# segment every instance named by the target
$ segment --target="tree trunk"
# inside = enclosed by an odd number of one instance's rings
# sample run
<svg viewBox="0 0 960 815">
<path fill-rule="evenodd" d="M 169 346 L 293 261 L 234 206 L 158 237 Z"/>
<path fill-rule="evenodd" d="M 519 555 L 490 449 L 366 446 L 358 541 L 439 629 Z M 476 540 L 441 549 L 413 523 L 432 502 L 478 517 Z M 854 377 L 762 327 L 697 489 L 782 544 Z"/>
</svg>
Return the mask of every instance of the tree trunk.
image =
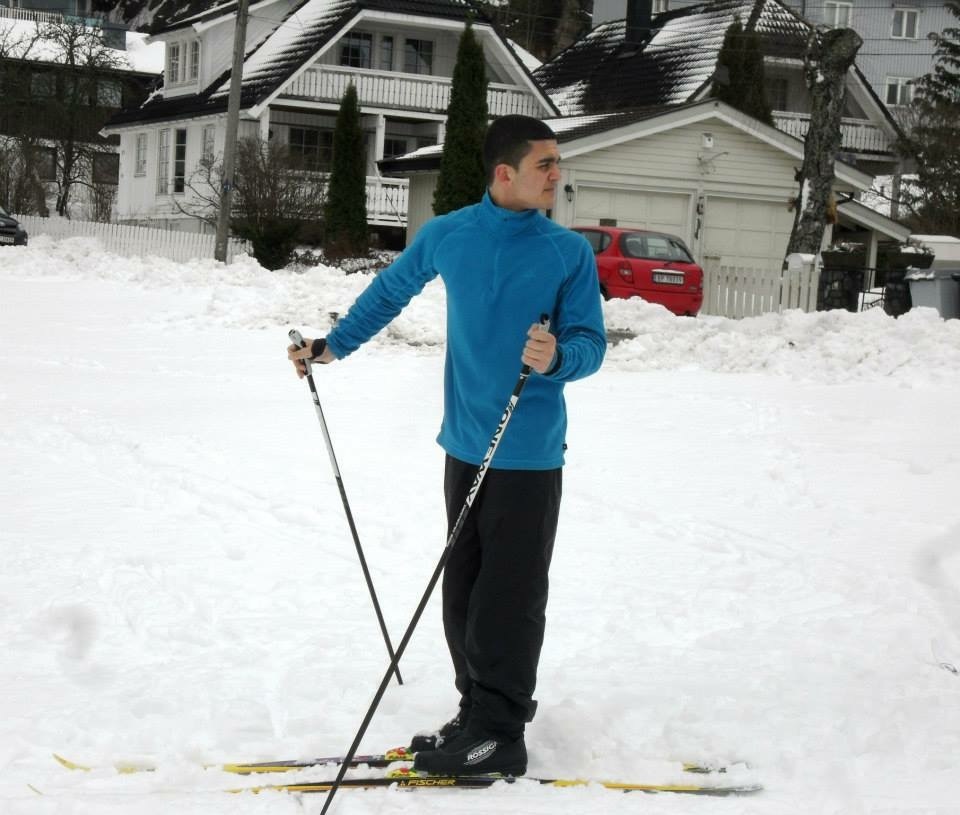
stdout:
<svg viewBox="0 0 960 815">
<path fill-rule="evenodd" d="M 803 166 L 798 176 L 799 192 L 796 204 L 796 215 L 787 253 L 817 254 L 820 250 L 827 221 L 827 216 L 834 178 L 834 162 L 841 145 L 841 121 L 845 100 L 845 77 L 864 41 L 851 29 L 833 29 L 825 32 L 812 31 L 805 59 L 805 79 L 812 98 L 811 118 L 805 142 Z"/>
</svg>

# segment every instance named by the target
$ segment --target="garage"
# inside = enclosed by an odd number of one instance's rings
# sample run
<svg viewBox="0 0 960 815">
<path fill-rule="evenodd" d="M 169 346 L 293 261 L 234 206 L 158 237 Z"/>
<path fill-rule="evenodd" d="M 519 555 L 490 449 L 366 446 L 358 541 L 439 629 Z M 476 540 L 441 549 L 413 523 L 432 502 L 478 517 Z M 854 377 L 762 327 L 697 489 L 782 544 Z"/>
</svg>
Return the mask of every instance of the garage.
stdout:
<svg viewBox="0 0 960 815">
<path fill-rule="evenodd" d="M 637 228 L 668 232 L 689 241 L 692 195 L 688 194 L 588 186 L 578 186 L 575 191 L 575 203 L 574 224 L 584 226 L 604 224 L 614 226 Z"/>
<path fill-rule="evenodd" d="M 715 196 L 706 196 L 704 213 L 701 262 L 722 260 L 724 266 L 780 271 L 793 225 L 794 213 L 788 210 L 785 201 L 756 200 Z"/>
</svg>

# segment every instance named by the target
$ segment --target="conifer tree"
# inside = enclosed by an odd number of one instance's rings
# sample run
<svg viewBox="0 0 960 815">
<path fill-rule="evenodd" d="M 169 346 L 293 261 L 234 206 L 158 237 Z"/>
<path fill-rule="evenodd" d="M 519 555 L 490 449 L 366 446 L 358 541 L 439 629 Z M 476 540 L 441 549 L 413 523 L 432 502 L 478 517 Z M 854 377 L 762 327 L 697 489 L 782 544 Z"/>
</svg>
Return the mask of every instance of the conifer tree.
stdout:
<svg viewBox="0 0 960 815">
<path fill-rule="evenodd" d="M 951 234 L 960 238 L 960 150 L 956 149 L 960 128 L 960 25 L 946 28 L 939 34 L 930 34 L 936 45 L 934 68 L 917 82 L 910 113 L 912 127 L 906 138 L 906 154 L 915 160 L 917 182 L 904 197 L 915 214 L 911 219 L 918 232 Z M 960 21 L 960 0 L 948 0 L 945 5 L 952 15 Z"/>
<path fill-rule="evenodd" d="M 745 30 L 738 16 L 727 30 L 718 57 L 718 69 L 712 94 L 716 98 L 767 124 L 772 124 L 771 108 L 766 99 L 764 65 L 760 36 L 753 30 Z"/>
<path fill-rule="evenodd" d="M 483 50 L 473 31 L 472 25 L 469 20 L 459 42 L 456 62 L 454 70 L 440 173 L 433 203 L 434 212 L 439 215 L 480 201 L 487 185 L 482 163 L 482 146 L 487 124 L 487 83 Z"/>
<path fill-rule="evenodd" d="M 366 160 L 358 99 L 355 86 L 351 83 L 347 88 L 341 101 L 334 132 L 332 166 L 327 193 L 323 248 L 327 258 L 337 260 L 347 257 L 366 256 L 369 248 L 366 212 Z"/>
</svg>

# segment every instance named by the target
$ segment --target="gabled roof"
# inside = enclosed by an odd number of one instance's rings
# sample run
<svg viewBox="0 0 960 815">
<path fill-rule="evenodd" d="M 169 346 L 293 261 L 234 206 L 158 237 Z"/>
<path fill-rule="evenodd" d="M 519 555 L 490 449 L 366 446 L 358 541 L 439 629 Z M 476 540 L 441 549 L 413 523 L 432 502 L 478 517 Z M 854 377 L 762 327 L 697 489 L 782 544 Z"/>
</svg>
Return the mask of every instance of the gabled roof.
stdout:
<svg viewBox="0 0 960 815">
<path fill-rule="evenodd" d="M 654 17 L 649 39 L 641 43 L 626 42 L 626 20 L 603 23 L 533 73 L 534 77 L 564 113 L 568 115 L 682 103 L 696 99 L 712 77 L 725 33 L 735 16 L 739 16 L 743 24 L 763 35 L 762 48 L 768 56 L 802 59 L 811 26 L 789 8 L 776 0 L 717 0 L 663 13 Z"/>
<path fill-rule="evenodd" d="M 247 53 L 244 66 L 240 109 L 249 110 L 269 101 L 291 77 L 359 15 L 370 11 L 444 19 L 464 24 L 471 16 L 477 25 L 490 26 L 501 40 L 506 50 L 514 52 L 472 0 L 304 0 L 284 17 L 277 27 Z M 222 112 L 227 106 L 230 75 L 229 69 L 198 94 L 166 98 L 160 93 L 156 94 L 139 109 L 123 111 L 111 120 L 108 126 L 180 118 L 188 118 Z M 189 17 L 174 20 L 166 30 L 175 30 L 183 26 L 209 22 L 231 11 L 234 3 L 214 4 L 207 12 L 193 12 Z M 517 57 L 518 69 L 529 77 L 529 72 Z M 544 104 L 550 105 L 549 98 L 543 95 Z"/>
</svg>

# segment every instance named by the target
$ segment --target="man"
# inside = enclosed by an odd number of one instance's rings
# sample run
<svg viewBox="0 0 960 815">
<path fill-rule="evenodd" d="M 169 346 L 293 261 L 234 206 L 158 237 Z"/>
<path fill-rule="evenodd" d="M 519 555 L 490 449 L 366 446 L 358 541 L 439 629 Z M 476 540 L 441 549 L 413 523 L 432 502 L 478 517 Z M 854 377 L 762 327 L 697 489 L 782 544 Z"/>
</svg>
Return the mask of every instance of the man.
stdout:
<svg viewBox="0 0 960 815">
<path fill-rule="evenodd" d="M 557 139 L 546 123 L 524 116 L 506 116 L 491 123 L 482 150 L 489 188 L 482 202 L 433 219 L 422 228 L 412 245 L 371 283 L 326 339 L 324 351 L 314 359 L 309 339 L 305 349 L 289 348 L 288 355 L 302 378 L 307 357 L 324 364 L 345 357 L 387 325 L 428 282 L 440 274 L 447 291 L 447 345 L 444 387 L 444 415 L 438 441 L 447 453 L 444 486 L 449 528 L 455 523 L 523 363 L 533 371 L 445 568 L 443 579 L 443 623 L 461 702 L 458 714 L 435 734 L 414 736 L 415 768 L 436 773 L 525 773 L 527 761 L 523 730 L 537 708 L 533 695 L 544 632 L 549 568 L 559 511 L 566 424 L 563 384 L 597 371 L 606 348 L 595 259 L 586 240 L 549 220 L 539 210 L 552 208 L 559 176 Z M 550 331 L 536 322 L 542 313 L 550 317 Z"/>
</svg>

